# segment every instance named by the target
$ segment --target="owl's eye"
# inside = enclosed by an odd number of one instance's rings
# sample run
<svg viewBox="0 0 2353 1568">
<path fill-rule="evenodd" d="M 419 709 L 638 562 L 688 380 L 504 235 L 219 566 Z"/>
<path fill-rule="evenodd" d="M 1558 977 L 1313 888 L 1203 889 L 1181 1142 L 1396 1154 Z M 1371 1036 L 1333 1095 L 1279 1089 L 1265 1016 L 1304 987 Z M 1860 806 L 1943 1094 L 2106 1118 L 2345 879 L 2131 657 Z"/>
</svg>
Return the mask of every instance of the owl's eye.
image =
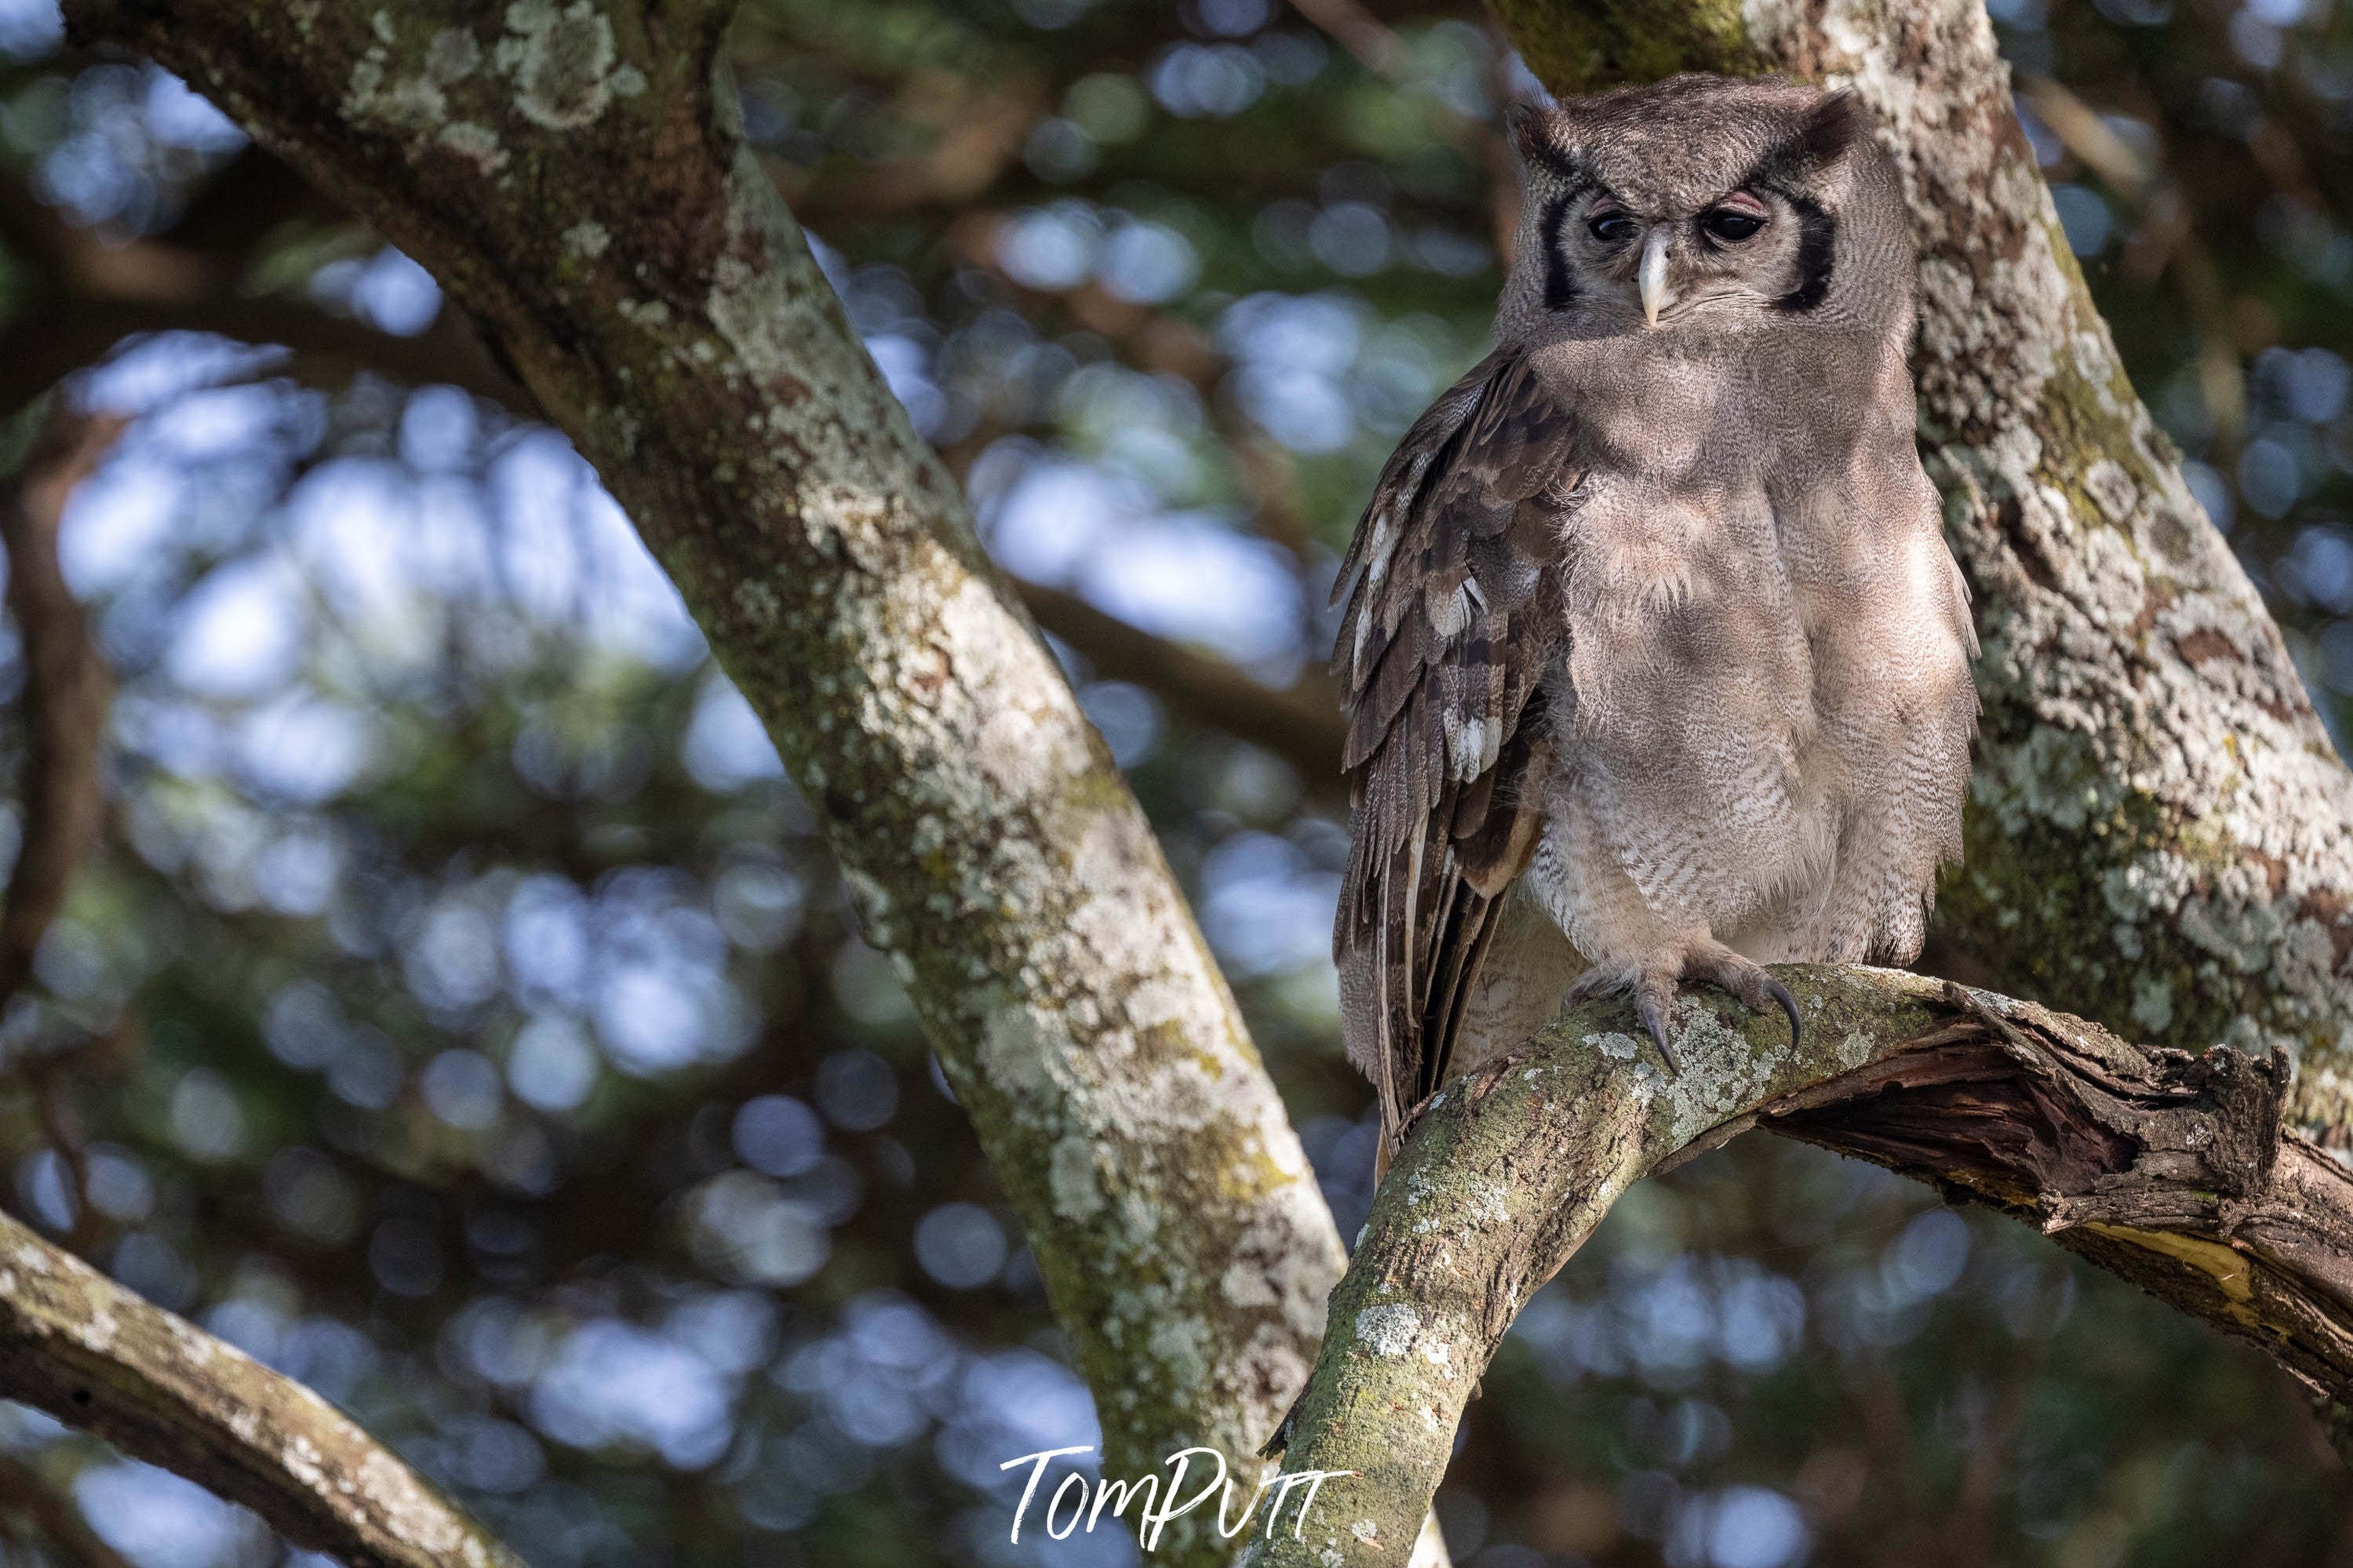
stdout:
<svg viewBox="0 0 2353 1568">
<path fill-rule="evenodd" d="M 1611 210 L 1592 216 L 1588 223 L 1588 229 L 1595 238 L 1608 244 L 1620 244 L 1632 238 L 1638 226 L 1630 216 L 1622 211 Z"/>
<path fill-rule="evenodd" d="M 1737 243 L 1754 237 L 1766 224 L 1762 216 L 1736 208 L 1723 207 L 1711 210 L 1702 219 L 1702 226 L 1711 237 L 1728 243 Z"/>
</svg>

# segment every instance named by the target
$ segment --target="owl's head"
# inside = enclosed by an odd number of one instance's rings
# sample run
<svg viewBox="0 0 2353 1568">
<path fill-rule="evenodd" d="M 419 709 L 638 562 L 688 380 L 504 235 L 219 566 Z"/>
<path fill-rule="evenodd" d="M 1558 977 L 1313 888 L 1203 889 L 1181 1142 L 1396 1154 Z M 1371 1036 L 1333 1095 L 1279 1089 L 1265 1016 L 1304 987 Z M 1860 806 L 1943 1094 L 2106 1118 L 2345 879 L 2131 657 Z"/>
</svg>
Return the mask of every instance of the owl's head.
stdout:
<svg viewBox="0 0 2353 1568">
<path fill-rule="evenodd" d="M 1871 136 L 1866 109 L 1852 96 L 1779 80 L 1687 75 L 1513 113 L 1512 135 L 1524 169 L 1527 196 L 1504 314 L 1523 332 L 1592 335 L 1630 331 L 1729 331 L 1814 320 L 1909 333 L 1913 259 L 1891 162 Z"/>
</svg>

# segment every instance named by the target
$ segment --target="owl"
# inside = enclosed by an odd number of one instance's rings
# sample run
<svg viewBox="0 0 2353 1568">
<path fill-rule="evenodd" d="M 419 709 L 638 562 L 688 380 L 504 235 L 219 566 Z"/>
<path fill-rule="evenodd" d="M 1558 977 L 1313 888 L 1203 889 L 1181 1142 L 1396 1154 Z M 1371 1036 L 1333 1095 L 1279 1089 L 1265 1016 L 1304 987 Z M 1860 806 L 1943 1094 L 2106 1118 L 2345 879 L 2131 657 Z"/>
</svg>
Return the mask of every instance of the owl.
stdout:
<svg viewBox="0 0 2353 1568">
<path fill-rule="evenodd" d="M 1442 1079 L 1526 1040 L 1569 1002 L 1625 992 L 1670 1071 L 1681 1071 L 1672 1007 L 1681 983 L 1708 983 L 1799 1025 L 1791 995 L 1761 964 L 1910 960 L 1918 954 L 1939 864 L 1957 859 L 1977 701 L 1967 587 L 1941 535 L 1939 500 L 1918 461 L 1910 371 L 1915 261 L 1894 169 L 1857 99 L 1793 83 L 1689 75 L 1514 114 L 1526 200 L 1489 353 L 1420 416 L 1386 466 L 1343 565 L 1335 672 L 1346 708 L 1353 840 L 1335 927 L 1347 1049 L 1379 1091 L 1386 1155 Z"/>
</svg>

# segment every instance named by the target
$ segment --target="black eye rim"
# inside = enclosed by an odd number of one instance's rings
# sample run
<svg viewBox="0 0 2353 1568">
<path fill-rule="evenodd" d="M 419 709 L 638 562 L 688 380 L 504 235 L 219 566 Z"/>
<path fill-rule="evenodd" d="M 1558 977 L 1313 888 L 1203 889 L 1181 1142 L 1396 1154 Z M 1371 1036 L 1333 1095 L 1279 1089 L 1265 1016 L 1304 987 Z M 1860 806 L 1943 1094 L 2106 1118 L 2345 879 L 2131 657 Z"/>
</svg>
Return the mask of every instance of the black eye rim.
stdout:
<svg viewBox="0 0 2353 1568">
<path fill-rule="evenodd" d="M 1630 237 L 1637 226 L 1633 218 L 1623 211 L 1612 210 L 1590 217 L 1587 225 L 1588 230 L 1596 239 L 1607 244 L 1619 244 Z"/>
<path fill-rule="evenodd" d="M 1713 238 L 1723 243 L 1738 244 L 1752 238 L 1766 226 L 1766 216 L 1736 208 L 1715 208 L 1702 216 L 1701 227 Z"/>
</svg>

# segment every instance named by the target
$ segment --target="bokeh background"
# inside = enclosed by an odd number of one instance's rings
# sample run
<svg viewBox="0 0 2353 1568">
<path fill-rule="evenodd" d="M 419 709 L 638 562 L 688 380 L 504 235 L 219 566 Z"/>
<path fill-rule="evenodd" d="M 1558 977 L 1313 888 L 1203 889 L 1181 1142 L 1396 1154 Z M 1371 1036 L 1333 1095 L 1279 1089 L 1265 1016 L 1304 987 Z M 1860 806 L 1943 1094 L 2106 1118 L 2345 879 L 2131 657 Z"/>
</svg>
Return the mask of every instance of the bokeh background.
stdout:
<svg viewBox="0 0 2353 1568">
<path fill-rule="evenodd" d="M 803 803 L 624 519 L 562 437 L 525 420 L 424 272 L 301 188 L 177 80 L 140 61 L 69 51 L 44 0 L 4 0 L 0 37 L 0 407 L 16 448 L 59 405 L 131 418 L 67 511 L 59 552 L 112 678 L 102 841 L 0 1026 L 0 1189 L 9 1210 L 354 1412 L 543 1567 L 1134 1563 L 1124 1534 L 1008 1543 L 1015 1456 L 1095 1436 L 1029 1256 L 885 962 L 862 943 Z M 1368 1206 L 1369 1092 L 1340 1062 L 1326 931 L 1345 838 L 1321 666 L 1335 562 L 1381 458 L 1427 400 L 1479 353 L 1516 196 L 1497 115 L 1532 86 L 1475 7 L 1270 0 L 746 0 L 733 42 L 746 123 L 896 391 L 958 472 L 1155 820 L 1300 1124 L 1345 1236 Z M 1512 1333 L 1438 1506 L 1458 1559 L 1478 1568 L 2310 1564 L 2353 1562 L 2353 1484 L 2281 1374 L 2031 1237 L 1852 1162 L 1756 1138 L 1636 1190 Z M 2133 375 L 2275 614 L 2341 746 L 2353 716 L 2353 18 L 2317 0 L 1994 0 L 2026 130 Z M 296 1561 L 250 1517 L 23 1409 L 0 1405 L 0 1561 L 212 1568 Z M 23 765 L 15 632 L 0 639 L 0 763 Z"/>
</svg>

